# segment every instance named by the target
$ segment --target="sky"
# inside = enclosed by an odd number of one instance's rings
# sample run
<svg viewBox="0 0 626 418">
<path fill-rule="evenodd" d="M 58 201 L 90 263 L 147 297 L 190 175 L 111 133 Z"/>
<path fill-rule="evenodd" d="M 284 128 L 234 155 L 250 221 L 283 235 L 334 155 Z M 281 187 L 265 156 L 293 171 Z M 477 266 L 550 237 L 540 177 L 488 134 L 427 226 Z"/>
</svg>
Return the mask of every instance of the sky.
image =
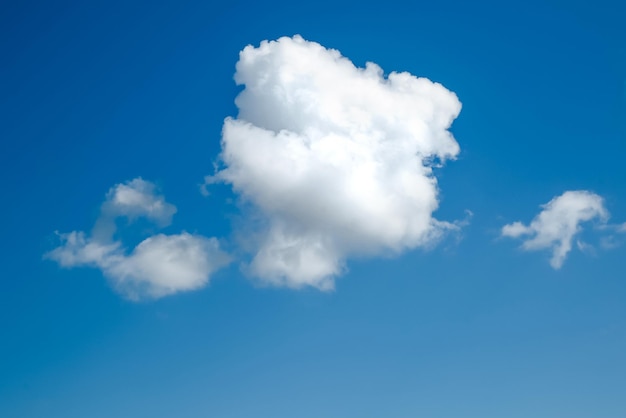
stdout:
<svg viewBox="0 0 626 418">
<path fill-rule="evenodd" d="M 308 4 L 278 0 L 263 2 L 44 2 L 27 0 L 0 4 L 0 171 L 4 193 L 0 213 L 4 221 L 0 271 L 0 417 L 177 417 L 272 418 L 623 417 L 626 410 L 626 171 L 626 6 L 617 1 L 419 2 L 324 1 Z"/>
</svg>

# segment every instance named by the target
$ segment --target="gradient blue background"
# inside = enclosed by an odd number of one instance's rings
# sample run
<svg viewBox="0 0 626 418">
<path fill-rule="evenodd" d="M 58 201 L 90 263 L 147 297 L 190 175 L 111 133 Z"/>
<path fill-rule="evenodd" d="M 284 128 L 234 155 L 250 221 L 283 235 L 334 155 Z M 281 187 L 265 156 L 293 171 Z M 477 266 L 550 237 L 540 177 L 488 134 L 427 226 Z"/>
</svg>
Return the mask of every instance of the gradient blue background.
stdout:
<svg viewBox="0 0 626 418">
<path fill-rule="evenodd" d="M 265 2 L 3 2 L 0 6 L 0 154 L 2 235 L 0 273 L 0 417 L 433 418 L 437 417 L 602 418 L 626 416 L 626 245 L 588 257 L 574 249 L 559 272 L 548 267 L 549 253 L 521 253 L 517 241 L 497 239 L 500 226 L 515 220 L 530 221 L 541 204 L 568 189 L 588 189 L 603 195 L 616 223 L 626 221 L 626 4 L 619 1 L 410 2 L 336 1 L 303 3 L 271 1 Z M 341 52 L 360 66 L 372 60 L 388 71 L 407 71 L 440 82 L 459 95 L 464 107 L 452 129 L 463 150 L 459 159 L 439 171 L 442 200 L 438 219 L 462 219 L 467 208 L 475 214 L 460 243 L 446 242 L 431 252 L 410 252 L 395 260 L 354 260 L 333 293 L 256 288 L 233 266 L 217 273 L 208 289 L 136 305 L 115 295 L 97 270 L 62 270 L 41 256 L 57 244 L 53 232 L 90 228 L 108 187 L 137 176 L 156 182 L 179 211 L 169 232 L 184 230 L 228 238 L 237 208 L 227 187 L 215 186 L 207 199 L 197 189 L 218 154 L 223 117 L 236 114 L 233 100 L 238 91 L 232 79 L 239 50 L 248 44 L 297 33 Z"/>
</svg>

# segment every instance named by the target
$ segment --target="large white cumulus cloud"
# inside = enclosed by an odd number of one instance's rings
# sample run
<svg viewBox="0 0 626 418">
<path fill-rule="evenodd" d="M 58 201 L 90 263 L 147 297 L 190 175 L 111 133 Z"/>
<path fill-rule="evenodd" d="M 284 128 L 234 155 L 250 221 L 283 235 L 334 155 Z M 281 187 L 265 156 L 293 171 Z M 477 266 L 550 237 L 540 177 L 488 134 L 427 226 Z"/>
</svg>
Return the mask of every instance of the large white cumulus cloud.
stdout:
<svg viewBox="0 0 626 418">
<path fill-rule="evenodd" d="M 522 245 L 523 250 L 533 251 L 547 249 L 552 251 L 550 265 L 555 269 L 560 269 L 572 247 L 572 243 L 575 235 L 581 232 L 582 228 L 581 224 L 594 219 L 599 219 L 602 223 L 607 221 L 609 214 L 605 207 L 603 198 L 595 193 L 583 190 L 577 191 L 566 191 L 562 195 L 554 197 L 551 201 L 541 206 L 542 210 L 527 226 L 519 221 L 505 225 L 502 229 L 502 236 L 525 239 Z"/>
<path fill-rule="evenodd" d="M 448 129 L 460 111 L 461 105 L 455 94 L 439 84 L 409 74 L 392 72 L 386 78 L 381 68 L 372 62 L 360 69 L 337 51 L 296 36 L 246 47 L 241 53 L 236 68 L 235 81 L 245 87 L 236 100 L 239 111 L 237 118 L 227 118 L 223 126 L 221 158 L 225 166 L 206 181 L 227 183 L 259 212 L 265 225 L 250 265 L 252 273 L 268 283 L 293 287 L 308 285 L 324 289 L 332 288 L 336 276 L 343 271 L 345 258 L 355 255 L 367 256 L 399 252 L 432 244 L 447 230 L 456 226 L 432 218 L 438 206 L 438 187 L 431 166 L 457 157 L 460 148 Z"/>
<path fill-rule="evenodd" d="M 176 210 L 174 205 L 167 203 L 162 195 L 158 194 L 155 185 L 140 178 L 119 184 L 110 189 L 101 208 L 101 214 L 89 237 L 81 230 L 59 235 L 62 242 L 60 246 L 47 253 L 45 257 L 54 260 L 64 267 L 88 266 L 98 268 L 109 278 L 116 289 L 132 301 L 144 298 L 158 298 L 175 293 L 199 289 L 207 284 L 212 273 L 229 262 L 229 257 L 221 251 L 217 239 L 191 234 L 184 232 L 172 235 L 156 234 L 145 239 L 129 252 L 119 240 L 115 240 L 116 227 L 115 219 L 122 216 L 131 220 L 138 217 L 144 217 L 161 226 L 167 226 Z"/>
</svg>

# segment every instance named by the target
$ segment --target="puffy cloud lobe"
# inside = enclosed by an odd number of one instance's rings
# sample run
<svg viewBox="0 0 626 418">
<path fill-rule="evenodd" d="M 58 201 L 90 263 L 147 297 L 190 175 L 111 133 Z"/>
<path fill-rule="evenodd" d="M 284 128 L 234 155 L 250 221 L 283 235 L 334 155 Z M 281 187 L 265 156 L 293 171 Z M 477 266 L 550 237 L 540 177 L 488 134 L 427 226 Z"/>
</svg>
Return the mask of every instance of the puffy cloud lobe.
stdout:
<svg viewBox="0 0 626 418">
<path fill-rule="evenodd" d="M 195 290 L 207 284 L 210 276 L 214 271 L 228 262 L 228 257 L 220 251 L 218 241 L 214 238 L 208 238 L 187 233 L 182 233 L 175 235 L 168 235 L 160 234 L 147 238 L 136 247 L 130 255 L 121 258 L 106 270 L 109 275 L 116 278 L 118 284 L 126 293 L 131 292 L 141 294 L 142 286 L 151 297 L 158 297 L 182 291 Z"/>
<path fill-rule="evenodd" d="M 107 192 L 105 201 L 101 207 L 101 213 L 92 230 L 92 235 L 98 240 L 102 241 L 111 240 L 117 229 L 114 219 L 124 217 L 131 221 L 137 218 L 144 217 L 162 227 L 170 225 L 173 217 L 177 210 L 175 206 L 165 201 L 164 196 L 157 193 L 156 185 L 141 178 L 137 178 L 125 183 L 115 185 Z"/>
<path fill-rule="evenodd" d="M 45 257 L 56 261 L 60 266 L 68 268 L 82 265 L 98 267 L 107 265 L 107 260 L 111 255 L 120 251 L 121 244 L 117 242 L 106 244 L 91 240 L 86 238 L 84 231 L 74 231 L 64 234 L 58 234 L 61 240 L 62 245 L 47 253 Z"/>
<path fill-rule="evenodd" d="M 47 257 L 56 261 L 63 267 L 90 266 L 101 269 L 104 275 L 111 280 L 116 289 L 132 300 L 138 300 L 144 298 L 157 298 L 183 291 L 199 289 L 207 284 L 212 273 L 229 262 L 228 256 L 220 250 L 216 239 L 184 233 L 173 235 L 158 234 L 143 240 L 128 256 L 120 243 L 106 244 L 86 238 L 84 233 L 79 230 L 66 234 L 61 234 L 62 245 L 47 254 Z"/>
<path fill-rule="evenodd" d="M 596 218 L 605 223 L 609 216 L 608 212 L 605 208 L 603 199 L 599 195 L 586 191 L 567 191 L 561 195 L 554 198 L 549 202 L 541 206 L 543 209 L 528 226 L 518 221 L 507 225 L 502 228 L 502 236 L 523 239 L 522 249 L 530 251 L 548 249 L 552 251 L 551 266 L 556 269 L 560 269 L 571 249 L 574 236 L 582 230 L 581 224 Z"/>
<path fill-rule="evenodd" d="M 164 196 L 157 194 L 155 185 L 140 178 L 136 178 L 124 184 L 119 184 L 110 189 L 107 194 L 107 198 L 103 206 L 103 212 L 110 216 L 123 216 L 131 218 L 140 217 L 145 217 L 155 222 L 161 226 L 166 226 L 170 224 L 173 216 L 177 210 L 175 206 L 165 201 Z"/>
<path fill-rule="evenodd" d="M 115 217 L 124 216 L 131 219 L 142 216 L 162 225 L 169 224 L 176 208 L 165 201 L 163 196 L 157 195 L 155 185 L 138 178 L 127 183 L 117 185 L 110 190 L 102 206 L 101 215 L 94 228 L 93 237 L 87 237 L 83 231 L 76 231 L 66 234 L 60 234 L 62 245 L 46 254 L 45 257 L 56 261 L 63 267 L 89 266 L 100 269 L 106 277 L 110 279 L 116 289 L 132 301 L 144 298 L 158 298 L 179 292 L 193 290 L 206 286 L 212 273 L 230 262 L 229 256 L 220 250 L 218 241 L 214 238 L 209 238 L 184 232 L 180 234 L 171 235 L 157 234 L 142 241 L 129 254 L 120 241 L 113 240 L 115 229 Z"/>
<path fill-rule="evenodd" d="M 223 169 L 207 179 L 207 183 L 219 181 L 227 183 L 259 212 L 266 225 L 250 266 L 251 273 L 269 283 L 297 288 L 306 285 L 327 289 L 333 288 L 333 279 L 343 271 L 346 258 L 353 255 L 378 255 L 382 253 L 396 253 L 433 244 L 446 230 L 457 228 L 452 224 L 438 221 L 431 216 L 438 206 L 438 187 L 431 167 L 458 156 L 459 147 L 448 129 L 462 107 L 456 96 L 441 85 L 406 73 L 393 72 L 385 78 L 381 68 L 371 62 L 360 69 L 338 52 L 296 36 L 263 43 L 258 47 L 249 46 L 241 51 L 234 80 L 245 88 L 235 100 L 239 110 L 238 117 L 225 119 L 222 136 L 222 153 Z"/>
</svg>

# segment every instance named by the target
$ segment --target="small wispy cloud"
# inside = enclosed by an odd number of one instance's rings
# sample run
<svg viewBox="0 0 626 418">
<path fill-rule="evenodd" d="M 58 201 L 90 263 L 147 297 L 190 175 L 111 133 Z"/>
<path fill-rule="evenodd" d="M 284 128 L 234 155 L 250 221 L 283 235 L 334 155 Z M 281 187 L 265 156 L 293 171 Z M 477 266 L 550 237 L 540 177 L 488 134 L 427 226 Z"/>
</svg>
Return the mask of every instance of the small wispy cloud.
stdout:
<svg viewBox="0 0 626 418">
<path fill-rule="evenodd" d="M 353 256 L 372 256 L 431 246 L 449 231 L 458 230 L 458 224 L 436 220 L 433 215 L 439 204 L 437 183 L 432 168 L 458 156 L 459 146 L 448 129 L 461 110 L 461 104 L 455 94 L 438 83 L 403 72 L 392 72 L 386 77 L 378 65 L 370 62 L 360 69 L 337 51 L 296 36 L 261 42 L 259 47 L 248 46 L 241 51 L 234 79 L 245 88 L 235 100 L 239 111 L 237 118 L 227 118 L 223 124 L 221 160 L 224 167 L 206 179 L 206 184 L 221 182 L 230 184 L 243 201 L 249 203 L 263 227 L 255 234 L 260 238 L 251 244 L 253 255 L 248 271 L 265 283 L 295 288 L 310 286 L 325 290 L 334 288 L 334 278 L 344 272 L 346 258 Z"/>
<path fill-rule="evenodd" d="M 131 300 L 138 300 L 146 298 L 154 299 L 180 292 L 198 289 L 207 284 L 212 273 L 230 262 L 229 256 L 220 249 L 217 239 L 185 233 L 170 235 L 158 234 L 145 239 L 129 252 L 115 236 L 117 228 L 115 221 L 120 216 L 132 221 L 142 216 L 162 227 L 169 225 L 176 210 L 175 206 L 166 202 L 164 197 L 158 193 L 154 184 L 138 178 L 125 183 L 116 185 L 107 194 L 105 200 L 101 207 L 101 213 L 89 237 L 82 230 L 59 235 L 62 244 L 43 256 L 55 261 L 61 266 L 67 268 L 86 266 L 97 268 L 111 281 L 115 289 Z"/>
<path fill-rule="evenodd" d="M 543 210 L 527 225 L 518 221 L 504 226 L 501 232 L 502 236 L 523 239 L 522 249 L 529 251 L 546 250 L 552 251 L 552 256 L 549 264 L 555 269 L 561 268 L 568 254 L 571 250 L 574 237 L 582 231 L 582 223 L 595 219 L 604 224 L 609 219 L 609 214 L 604 205 L 604 200 L 599 195 L 581 189 L 580 191 L 567 191 L 561 195 L 554 198 L 549 202 L 541 206 Z M 592 247 L 578 239 L 577 246 L 581 251 L 590 252 Z"/>
<path fill-rule="evenodd" d="M 165 197 L 158 193 L 154 184 L 141 178 L 136 178 L 125 183 L 121 183 L 114 186 L 109 190 L 100 209 L 100 215 L 92 230 L 92 236 L 101 241 L 110 240 L 117 229 L 115 220 L 122 217 L 131 222 L 139 218 L 145 218 L 160 227 L 165 227 L 171 224 L 173 215 L 178 211 L 175 206 L 165 201 Z"/>
</svg>

